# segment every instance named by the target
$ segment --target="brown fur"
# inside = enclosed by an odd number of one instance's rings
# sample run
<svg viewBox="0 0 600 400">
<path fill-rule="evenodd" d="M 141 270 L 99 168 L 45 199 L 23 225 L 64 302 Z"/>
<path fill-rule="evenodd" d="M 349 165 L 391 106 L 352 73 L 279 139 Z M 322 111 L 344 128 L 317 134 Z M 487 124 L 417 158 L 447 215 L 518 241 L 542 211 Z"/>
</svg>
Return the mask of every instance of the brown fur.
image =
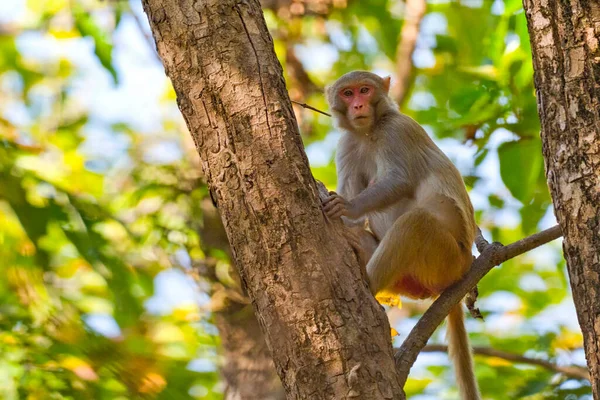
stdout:
<svg viewBox="0 0 600 400">
<path fill-rule="evenodd" d="M 437 297 L 443 290 L 461 278 L 471 265 L 471 250 L 476 230 L 473 209 L 460 174 L 451 162 L 434 143 L 419 124 L 399 111 L 388 95 L 389 81 L 365 71 L 356 71 L 345 75 L 327 89 L 327 98 L 338 125 L 344 132 L 339 144 L 336 159 L 338 175 L 338 191 L 324 202 L 324 209 L 330 217 L 343 216 L 347 225 L 358 224 L 366 218 L 375 237 L 380 241 L 366 267 L 371 289 L 374 294 L 384 289 L 417 299 Z M 480 399 L 473 371 L 472 357 L 463 319 L 462 308 L 460 304 L 451 311 L 448 319 L 449 345 L 456 372 L 458 384 L 463 400 L 476 400 Z M 372 85 L 376 90 L 371 99 L 372 117 L 369 121 L 370 125 L 357 128 L 348 117 L 349 113 L 339 93 L 350 85 Z"/>
</svg>

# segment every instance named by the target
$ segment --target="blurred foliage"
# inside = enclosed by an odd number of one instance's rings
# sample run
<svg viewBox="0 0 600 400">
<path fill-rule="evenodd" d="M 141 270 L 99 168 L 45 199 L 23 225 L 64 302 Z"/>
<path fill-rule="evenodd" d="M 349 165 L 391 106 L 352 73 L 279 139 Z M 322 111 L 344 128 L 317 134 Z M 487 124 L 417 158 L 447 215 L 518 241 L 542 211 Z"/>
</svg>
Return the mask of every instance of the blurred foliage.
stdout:
<svg viewBox="0 0 600 400">
<path fill-rule="evenodd" d="M 155 399 L 222 398 L 223 388 L 218 376 L 218 335 L 212 322 L 209 304 L 216 280 L 223 286 L 233 285 L 221 266 L 226 265 L 226 250 L 209 247 L 200 240 L 202 204 L 209 194 L 201 182 L 195 151 L 176 107 L 173 92 L 151 46 L 147 24 L 138 2 L 17 0 L 0 6 L 0 266 L 4 279 L 0 280 L 0 399 Z M 478 222 L 489 239 L 510 243 L 553 223 L 541 152 L 529 42 L 521 0 L 429 1 L 414 55 L 414 81 L 402 110 L 421 122 L 461 169 L 475 204 Z M 341 74 L 359 68 L 394 74 L 394 62 L 404 15 L 403 2 L 394 0 L 326 1 L 280 2 L 264 11 L 293 99 L 327 109 L 320 88 Z M 561 363 L 582 362 L 582 336 L 577 332 L 561 250 L 555 243 L 495 268 L 479 285 L 481 306 L 486 322 L 468 322 L 474 343 Z M 517 365 L 495 358 L 477 357 L 477 374 L 485 399 L 590 399 L 589 384 L 536 367 Z M 296 111 L 315 176 L 333 188 L 336 180 L 332 158 L 337 136 L 328 117 L 297 107 Z M 408 395 L 423 398 L 454 398 L 456 394 L 446 357 L 419 361 L 407 385 Z M 401 339 L 418 314 L 395 323 Z"/>
</svg>

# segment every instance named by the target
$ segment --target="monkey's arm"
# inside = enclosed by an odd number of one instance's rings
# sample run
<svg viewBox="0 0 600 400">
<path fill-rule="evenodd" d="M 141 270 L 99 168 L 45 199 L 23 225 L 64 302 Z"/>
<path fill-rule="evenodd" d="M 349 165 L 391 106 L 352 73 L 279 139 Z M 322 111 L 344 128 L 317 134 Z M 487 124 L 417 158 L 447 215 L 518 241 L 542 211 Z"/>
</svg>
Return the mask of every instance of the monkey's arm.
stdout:
<svg viewBox="0 0 600 400">
<path fill-rule="evenodd" d="M 324 210 L 328 216 L 333 217 L 345 216 L 351 219 L 357 219 L 372 211 L 380 210 L 398 201 L 400 199 L 414 196 L 414 186 L 406 181 L 398 171 L 389 171 L 388 173 L 354 197 L 352 200 L 348 201 L 341 196 L 335 193 L 331 193 L 331 196 L 324 201 Z"/>
<path fill-rule="evenodd" d="M 355 149 L 356 144 L 353 144 L 351 139 L 346 136 L 340 140 L 339 148 L 336 154 L 337 193 L 346 198 L 352 198 L 356 196 L 367 187 L 367 183 L 361 162 L 357 160 L 360 156 Z"/>
<path fill-rule="evenodd" d="M 337 192 L 329 192 L 330 196 L 323 201 L 324 209 L 328 216 L 333 217 L 338 217 L 346 214 L 338 214 L 337 210 L 344 208 L 344 204 L 338 204 L 340 201 L 331 201 L 336 198 L 345 199 L 354 198 L 367 188 L 367 181 L 363 174 L 361 174 L 360 162 L 357 162 L 353 150 L 344 142 L 340 142 L 340 148 L 336 156 L 336 165 L 338 179 Z M 344 224 L 348 227 L 359 226 L 364 229 L 364 218 L 357 219 L 355 218 L 343 218 Z M 331 211 L 334 206 L 336 210 L 335 216 Z"/>
<path fill-rule="evenodd" d="M 369 212 L 383 209 L 403 198 L 408 198 L 414 196 L 414 187 L 403 179 L 402 175 L 394 171 L 390 171 L 380 179 L 373 184 L 369 186 L 355 197 L 349 201 L 348 217 L 357 218 L 364 215 Z"/>
</svg>

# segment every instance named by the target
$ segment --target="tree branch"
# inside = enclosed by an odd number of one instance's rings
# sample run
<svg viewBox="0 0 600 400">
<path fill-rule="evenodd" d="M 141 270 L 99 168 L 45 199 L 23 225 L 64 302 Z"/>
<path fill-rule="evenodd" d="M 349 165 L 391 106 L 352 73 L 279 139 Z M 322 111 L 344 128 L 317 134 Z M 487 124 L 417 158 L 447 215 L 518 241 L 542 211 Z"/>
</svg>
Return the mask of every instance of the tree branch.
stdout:
<svg viewBox="0 0 600 400">
<path fill-rule="evenodd" d="M 326 116 L 332 117 L 331 116 L 331 114 L 327 113 L 316 108 L 305 103 L 302 103 L 297 101 L 291 100 L 291 102 L 300 106 L 304 108 L 309 109 L 313 111 L 317 112 Z"/>
<path fill-rule="evenodd" d="M 585 379 L 589 381 L 590 377 L 589 373 L 586 368 L 574 365 L 568 366 L 561 366 L 545 360 L 532 358 L 521 355 L 488 347 L 478 346 L 473 346 L 473 354 L 477 355 L 500 358 L 511 362 L 538 366 L 554 372 L 563 374 L 566 376 L 578 379 Z M 448 346 L 444 345 L 427 345 L 422 350 L 422 352 L 448 352 Z"/>
<path fill-rule="evenodd" d="M 405 20 L 401 32 L 401 37 L 396 54 L 396 82 L 392 88 L 392 96 L 400 107 L 405 99 L 412 82 L 412 71 L 413 67 L 412 60 L 412 56 L 415 49 L 419 31 L 419 27 L 426 10 L 426 4 L 425 0 L 406 0 L 405 7 Z"/>
<path fill-rule="evenodd" d="M 289 37 L 283 37 L 288 43 L 286 51 L 286 66 L 292 79 L 296 82 L 299 88 L 302 98 L 306 98 L 314 93 L 321 92 L 323 91 L 310 77 L 306 71 L 303 64 L 297 56 L 294 49 L 293 42 L 290 42 Z"/>
<path fill-rule="evenodd" d="M 424 347 L 435 330 L 448 314 L 451 308 L 457 304 L 465 295 L 472 288 L 494 267 L 508 260 L 560 237 L 561 233 L 559 225 L 535 234 L 506 246 L 496 242 L 490 244 L 478 234 L 477 245 L 481 253 L 474 261 L 469 271 L 464 278 L 443 292 L 425 313 L 412 330 L 395 355 L 397 372 L 402 386 L 406 382 L 409 372 L 419 353 Z"/>
<path fill-rule="evenodd" d="M 130 13 L 133 18 L 136 25 L 145 42 L 146 42 L 151 52 L 158 61 L 162 64 L 162 60 L 158 54 L 154 40 L 151 35 L 146 31 L 145 26 L 143 21 L 142 23 L 142 18 L 137 14 L 135 10 L 130 9 Z"/>
</svg>

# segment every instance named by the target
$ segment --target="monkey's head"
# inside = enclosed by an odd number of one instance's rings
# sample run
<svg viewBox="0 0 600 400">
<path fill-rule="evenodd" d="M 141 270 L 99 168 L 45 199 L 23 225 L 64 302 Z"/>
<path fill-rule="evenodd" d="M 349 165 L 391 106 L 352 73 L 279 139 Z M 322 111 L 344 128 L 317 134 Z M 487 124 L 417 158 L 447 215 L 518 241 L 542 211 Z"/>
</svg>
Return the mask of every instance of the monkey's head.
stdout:
<svg viewBox="0 0 600 400">
<path fill-rule="evenodd" d="M 344 75 L 326 88 L 326 96 L 331 110 L 340 128 L 355 132 L 366 133 L 370 132 L 378 117 L 382 115 L 383 110 L 388 110 L 393 103 L 388 94 L 390 83 L 390 77 L 382 78 L 372 73 L 365 71 L 354 71 Z"/>
</svg>

